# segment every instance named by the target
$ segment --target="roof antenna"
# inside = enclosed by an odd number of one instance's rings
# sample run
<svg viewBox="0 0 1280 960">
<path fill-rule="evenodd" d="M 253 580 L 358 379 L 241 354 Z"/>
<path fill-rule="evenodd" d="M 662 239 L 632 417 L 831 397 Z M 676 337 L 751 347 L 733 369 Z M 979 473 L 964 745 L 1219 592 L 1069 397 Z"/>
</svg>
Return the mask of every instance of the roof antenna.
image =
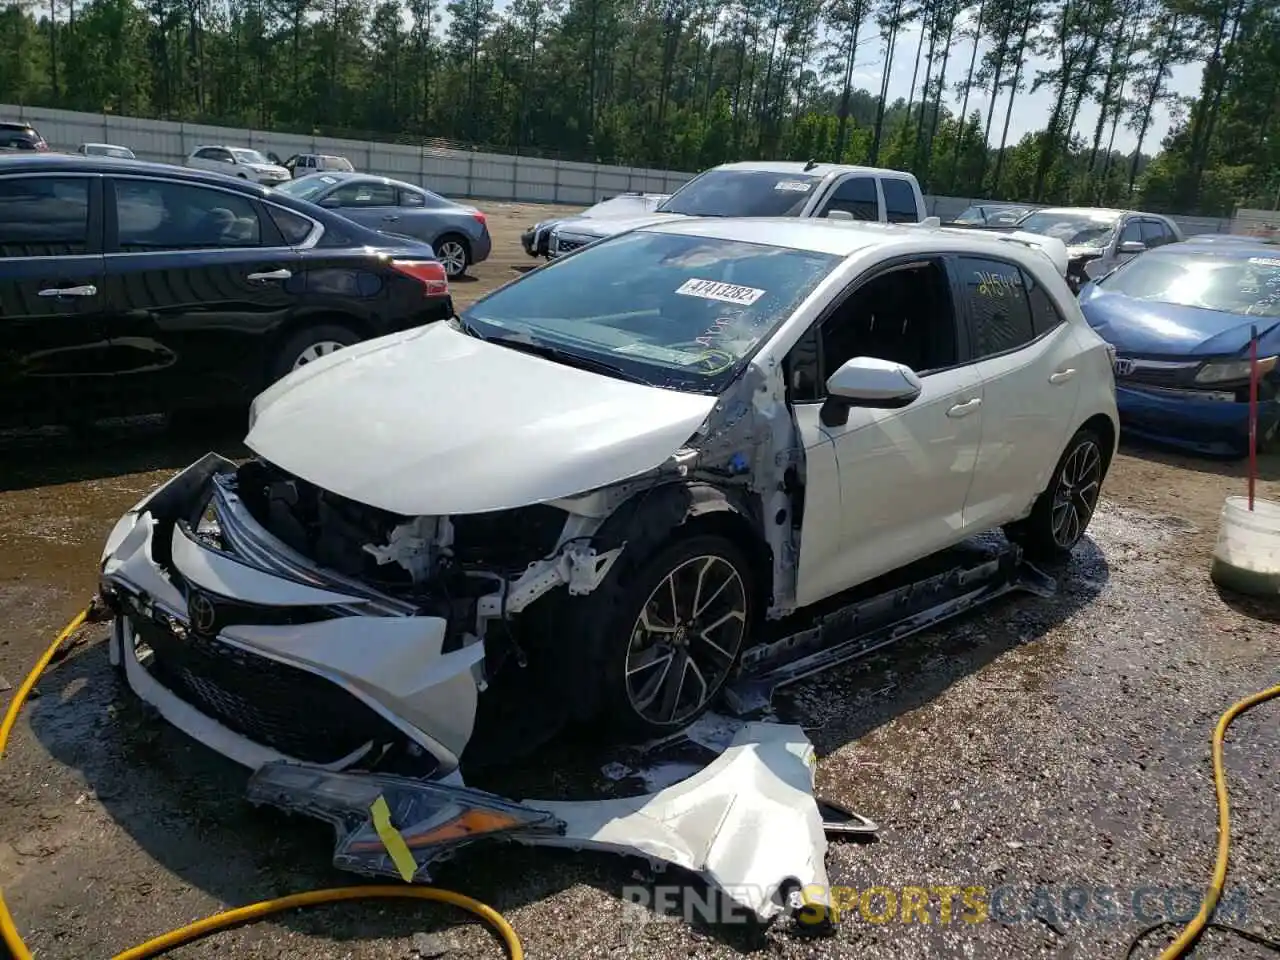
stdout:
<svg viewBox="0 0 1280 960">
<path fill-rule="evenodd" d="M 815 168 L 818 164 L 816 160 L 810 159 L 806 164 L 803 169 L 804 172 L 808 172 Z"/>
</svg>

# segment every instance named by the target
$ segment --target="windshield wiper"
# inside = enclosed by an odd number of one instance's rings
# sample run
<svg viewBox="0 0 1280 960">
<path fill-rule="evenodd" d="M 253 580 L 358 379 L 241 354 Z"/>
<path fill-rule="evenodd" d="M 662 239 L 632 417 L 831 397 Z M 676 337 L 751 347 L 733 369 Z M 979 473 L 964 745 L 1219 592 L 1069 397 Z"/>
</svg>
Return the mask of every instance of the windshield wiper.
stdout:
<svg viewBox="0 0 1280 960">
<path fill-rule="evenodd" d="M 650 381 L 629 372 L 621 367 L 606 361 L 580 355 L 541 341 L 533 341 L 521 336 L 493 336 L 481 338 L 491 342 L 580 369 L 589 370 L 647 386 L 654 386 Z"/>
<path fill-rule="evenodd" d="M 475 326 L 454 312 L 448 319 L 453 322 L 460 331 L 468 335 L 478 339 L 485 340 L 489 339 Z"/>
</svg>

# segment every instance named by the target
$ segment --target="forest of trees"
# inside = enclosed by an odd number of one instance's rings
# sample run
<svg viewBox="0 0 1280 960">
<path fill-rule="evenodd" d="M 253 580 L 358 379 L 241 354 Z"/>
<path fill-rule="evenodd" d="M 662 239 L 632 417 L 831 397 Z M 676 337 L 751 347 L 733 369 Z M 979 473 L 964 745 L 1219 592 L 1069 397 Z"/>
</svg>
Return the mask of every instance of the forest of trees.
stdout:
<svg viewBox="0 0 1280 960">
<path fill-rule="evenodd" d="M 1228 215 L 1236 205 L 1273 206 L 1280 191 L 1280 4 L 1273 0 L 681 0 L 511 0 L 499 10 L 493 0 L 25 0 L 0 10 L 0 102 L 401 141 L 446 137 L 508 152 L 693 171 L 727 160 L 749 158 L 844 160 L 913 170 L 931 193 L 1057 203 L 1138 205 L 1158 211 Z M 1047 91 L 1049 113 L 1019 125 L 1040 131 L 1013 140 L 1010 122 L 1033 91 Z M 1191 98 L 1171 89 L 1171 71 L 1188 64 L 1204 77 Z M 887 98 L 890 67 L 911 64 L 910 96 Z M 1161 144 L 1151 134 L 1156 110 L 1173 111 L 1174 125 Z M 855 85 L 855 64 L 880 76 L 870 92 Z M 1119 131 L 1131 131 L 1137 150 L 1115 150 Z"/>
</svg>

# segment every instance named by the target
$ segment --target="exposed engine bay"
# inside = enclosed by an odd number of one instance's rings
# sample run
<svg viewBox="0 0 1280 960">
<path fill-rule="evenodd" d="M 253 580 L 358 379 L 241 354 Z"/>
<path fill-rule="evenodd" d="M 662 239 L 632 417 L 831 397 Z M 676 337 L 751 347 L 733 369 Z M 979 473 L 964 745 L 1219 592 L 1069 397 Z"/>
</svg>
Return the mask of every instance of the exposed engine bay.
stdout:
<svg viewBox="0 0 1280 960">
<path fill-rule="evenodd" d="M 241 465 L 235 473 L 216 476 L 215 516 L 226 513 L 226 507 L 237 501 L 267 532 L 323 570 L 331 571 L 405 603 L 414 613 L 440 617 L 448 622 L 445 651 L 485 638 L 490 622 L 509 618 L 563 581 L 573 593 L 587 593 L 602 580 L 620 549 L 597 553 L 590 533 L 600 523 L 549 504 L 457 517 L 404 517 L 333 494 L 256 458 Z"/>
</svg>

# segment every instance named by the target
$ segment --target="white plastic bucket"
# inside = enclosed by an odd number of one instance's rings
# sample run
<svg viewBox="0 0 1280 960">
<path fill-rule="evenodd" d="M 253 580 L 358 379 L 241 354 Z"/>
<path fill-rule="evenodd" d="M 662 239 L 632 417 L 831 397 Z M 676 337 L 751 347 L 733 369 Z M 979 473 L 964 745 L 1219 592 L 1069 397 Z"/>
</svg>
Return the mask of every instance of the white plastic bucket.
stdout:
<svg viewBox="0 0 1280 960">
<path fill-rule="evenodd" d="M 1280 595 L 1280 502 L 1255 498 L 1254 509 L 1250 511 L 1247 497 L 1234 496 L 1226 499 L 1220 517 L 1220 527 L 1211 570 L 1211 578 L 1221 586 L 1243 593 L 1254 595 Z"/>
</svg>

